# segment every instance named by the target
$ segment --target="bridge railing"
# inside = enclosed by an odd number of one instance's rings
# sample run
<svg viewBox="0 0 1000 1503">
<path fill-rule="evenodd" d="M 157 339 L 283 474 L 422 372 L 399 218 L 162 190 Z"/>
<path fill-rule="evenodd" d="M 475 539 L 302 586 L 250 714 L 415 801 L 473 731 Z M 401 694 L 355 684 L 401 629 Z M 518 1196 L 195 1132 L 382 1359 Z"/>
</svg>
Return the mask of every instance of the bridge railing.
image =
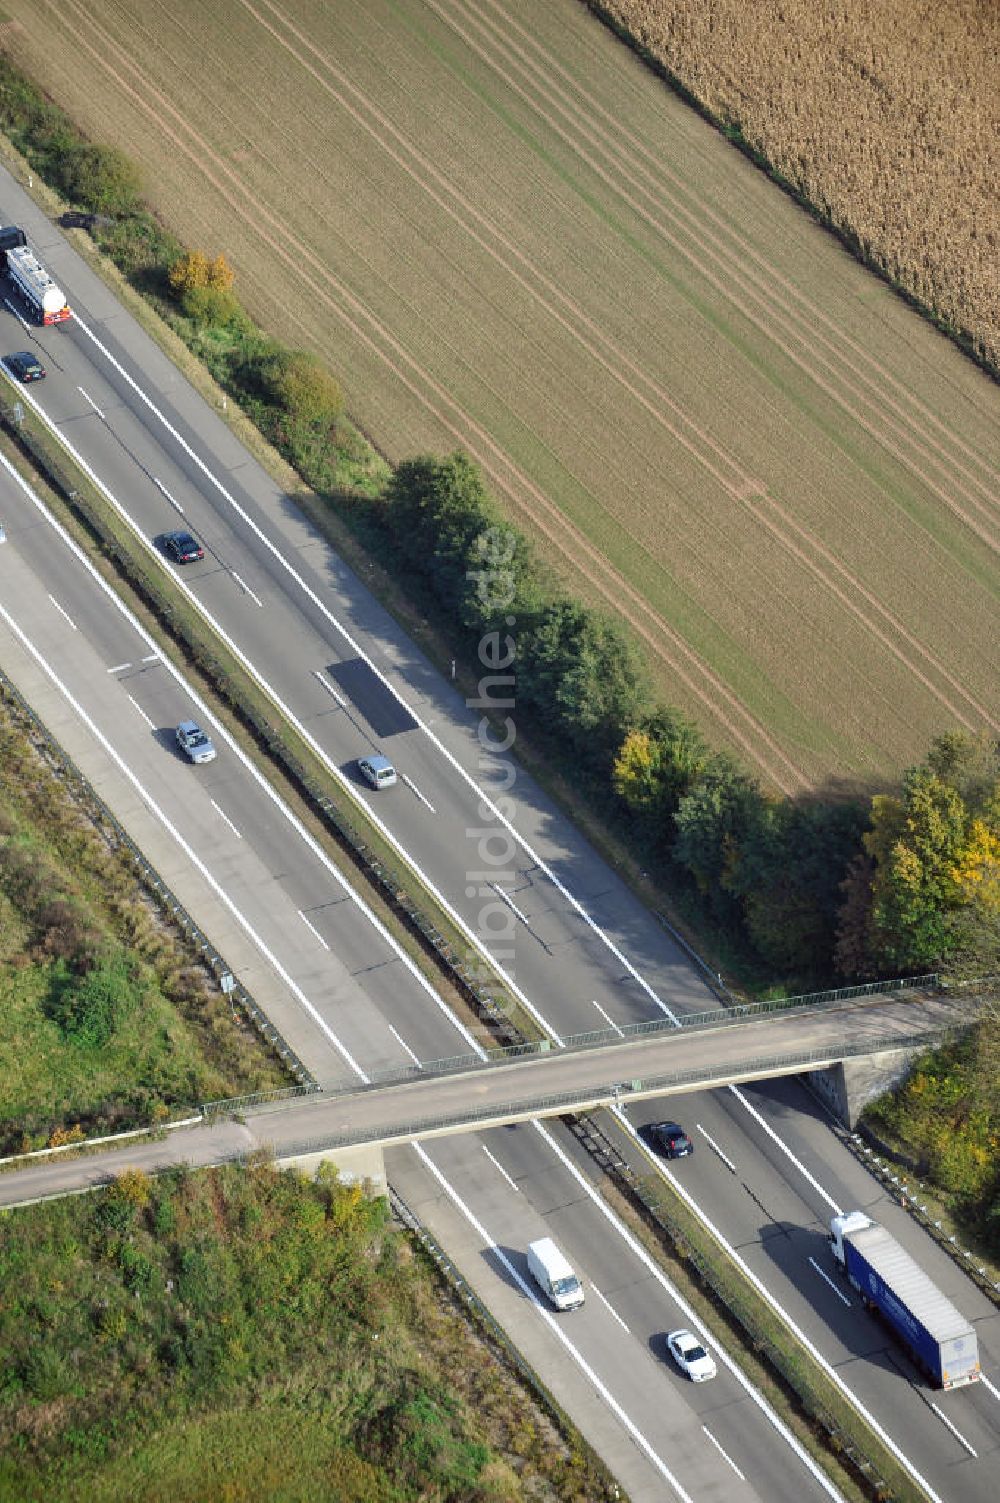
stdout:
<svg viewBox="0 0 1000 1503">
<path fill-rule="evenodd" d="M 587 1106 L 621 1101 L 630 1096 L 648 1095 L 687 1085 L 709 1084 L 715 1080 L 762 1078 L 778 1073 L 792 1073 L 801 1068 L 816 1068 L 835 1060 L 871 1053 L 880 1040 L 870 1038 L 823 1047 L 663 1073 L 629 1081 L 613 1081 L 547 1095 L 461 1108 L 453 1112 L 398 1122 L 388 1122 L 312 1138 L 280 1146 L 280 1158 L 286 1159 L 341 1146 L 353 1146 L 368 1142 L 419 1138 L 453 1128 L 475 1128 L 476 1123 L 553 1115 L 580 1110 Z M 911 1035 L 887 1034 L 885 1042 L 895 1049 L 917 1048 L 941 1041 L 941 1030 L 925 1030 Z"/>
<path fill-rule="evenodd" d="M 756 1002 L 742 1003 L 701 1012 L 587 1031 L 565 1037 L 560 1049 L 548 1039 L 488 1050 L 481 1054 L 466 1054 L 369 1072 L 371 1086 L 401 1083 L 434 1075 L 456 1074 L 526 1057 L 598 1048 L 676 1031 L 715 1028 L 781 1012 L 802 1012 L 835 1007 L 845 1001 L 907 990 L 918 991 L 937 990 L 940 986 L 938 974 L 929 974 Z"/>
</svg>

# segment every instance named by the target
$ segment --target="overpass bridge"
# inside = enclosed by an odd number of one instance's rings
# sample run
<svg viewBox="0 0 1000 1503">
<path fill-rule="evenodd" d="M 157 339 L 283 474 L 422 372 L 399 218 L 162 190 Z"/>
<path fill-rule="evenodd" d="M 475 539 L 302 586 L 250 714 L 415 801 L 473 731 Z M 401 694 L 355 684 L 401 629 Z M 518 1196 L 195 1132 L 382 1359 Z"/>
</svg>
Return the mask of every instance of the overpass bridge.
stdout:
<svg viewBox="0 0 1000 1503">
<path fill-rule="evenodd" d="M 368 1145 L 377 1150 L 371 1162 L 380 1163 L 382 1148 L 391 1144 L 544 1116 L 578 1112 L 601 1105 L 795 1073 L 845 1070 L 861 1065 L 869 1076 L 886 1062 L 897 1071 L 913 1054 L 973 1020 L 977 1008 L 973 1000 L 898 991 L 895 995 L 867 996 L 827 1004 L 763 1010 L 757 1015 L 710 1014 L 698 1027 L 647 1027 L 636 1036 L 559 1050 L 535 1046 L 483 1061 L 475 1056 L 404 1072 L 353 1090 L 326 1091 L 301 1087 L 267 1097 L 211 1104 L 194 1123 L 155 1141 L 140 1141 L 94 1155 L 49 1157 L 0 1176 L 0 1206 L 95 1188 L 129 1167 L 154 1172 L 182 1163 L 201 1166 L 242 1158 L 255 1151 L 272 1151 L 278 1161 L 307 1167 L 329 1157 L 346 1169 L 354 1152 Z"/>
</svg>

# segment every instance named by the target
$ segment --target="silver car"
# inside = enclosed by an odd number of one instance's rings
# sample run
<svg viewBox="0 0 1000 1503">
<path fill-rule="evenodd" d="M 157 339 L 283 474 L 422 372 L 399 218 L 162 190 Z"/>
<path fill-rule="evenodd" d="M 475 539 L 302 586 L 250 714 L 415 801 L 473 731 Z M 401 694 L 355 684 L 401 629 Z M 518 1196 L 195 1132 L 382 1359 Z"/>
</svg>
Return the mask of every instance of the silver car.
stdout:
<svg viewBox="0 0 1000 1503">
<path fill-rule="evenodd" d="M 176 727 L 176 740 L 179 747 L 194 764 L 208 763 L 216 758 L 216 749 L 211 741 L 194 721 L 183 721 Z"/>
<path fill-rule="evenodd" d="M 394 768 L 387 758 L 381 755 L 374 754 L 368 757 L 360 759 L 357 764 L 358 771 L 362 776 L 374 789 L 379 790 L 393 786 L 397 781 L 397 775 Z"/>
</svg>

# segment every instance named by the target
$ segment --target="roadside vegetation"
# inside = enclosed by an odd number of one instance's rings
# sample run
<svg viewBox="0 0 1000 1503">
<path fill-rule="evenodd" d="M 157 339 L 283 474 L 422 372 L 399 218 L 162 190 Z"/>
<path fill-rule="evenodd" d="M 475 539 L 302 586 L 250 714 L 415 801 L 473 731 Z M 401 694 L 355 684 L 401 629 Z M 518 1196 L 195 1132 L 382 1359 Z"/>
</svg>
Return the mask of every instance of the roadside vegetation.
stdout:
<svg viewBox="0 0 1000 1503">
<path fill-rule="evenodd" d="M 1000 247 L 1000 219 L 993 148 L 1000 126 L 994 77 L 1000 43 L 996 8 L 952 0 L 916 9 L 906 0 L 880 0 L 874 5 L 851 0 L 833 7 L 818 7 L 809 0 L 665 0 L 586 0 L 734 140 L 789 188 L 869 266 L 876 269 L 994 373 L 1000 376 L 1000 289 L 994 269 Z"/>
<path fill-rule="evenodd" d="M 149 1178 L 134 1170 L 98 1194 L 23 1209 L 0 1220 L 0 1495 L 4 1503 L 53 1503 L 73 1496 L 94 1503 L 225 1498 L 228 1502 L 335 1498 L 338 1503 L 510 1503 L 523 1499 L 589 1503 L 620 1496 L 606 1471 L 571 1428 L 558 1426 L 461 1314 L 409 1238 L 387 1222 L 386 1206 L 324 1172 L 313 1182 L 260 1160 L 251 1165 Z"/>
<path fill-rule="evenodd" d="M 247 1025 L 238 1020 L 210 974 L 140 886 L 135 865 L 88 810 L 82 788 L 74 790 L 33 740 L 30 725 L 14 704 L 0 692 L 0 1030 L 0 1156 L 73 1141 L 85 1136 L 155 1124 L 204 1100 L 273 1088 L 288 1083 L 282 1068 Z"/>
</svg>

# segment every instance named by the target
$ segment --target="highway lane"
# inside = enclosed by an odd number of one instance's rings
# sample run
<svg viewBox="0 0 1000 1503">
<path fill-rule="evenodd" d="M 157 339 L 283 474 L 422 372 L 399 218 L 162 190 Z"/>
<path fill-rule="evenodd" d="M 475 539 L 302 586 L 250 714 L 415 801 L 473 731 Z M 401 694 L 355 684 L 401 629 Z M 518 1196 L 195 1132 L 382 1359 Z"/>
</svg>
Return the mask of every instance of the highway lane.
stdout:
<svg viewBox="0 0 1000 1503">
<path fill-rule="evenodd" d="M 227 430 L 199 403 L 158 353 L 152 349 L 54 232 L 40 225 L 36 236 L 75 303 L 98 324 L 102 341 L 134 370 L 141 370 L 174 427 L 204 455 L 221 456 L 224 484 L 310 571 L 306 577 L 343 611 L 344 618 L 394 684 L 416 685 L 415 703 L 445 747 L 470 772 L 481 773 L 475 722 L 337 560 L 285 507 L 277 491 L 238 450 Z M 64 366 L 60 379 L 84 389 L 62 413 L 61 422 L 74 441 L 84 434 L 101 466 L 121 465 L 116 483 L 138 504 L 146 532 L 177 524 L 177 515 L 154 479 L 185 506 L 185 520 L 190 519 L 267 608 L 255 604 L 245 587 L 225 596 L 247 621 L 279 610 L 279 597 L 293 595 L 287 609 L 315 632 L 309 650 L 283 645 L 277 656 L 281 683 L 288 675 L 288 662 L 324 668 L 330 623 L 311 603 L 305 606 L 274 567 L 274 559 L 251 532 L 231 533 L 229 509 L 204 473 L 169 435 L 154 442 L 151 428 L 125 425 L 143 405 L 126 381 L 114 389 L 102 363 L 91 364 L 74 332 L 41 333 Z M 609 950 L 586 951 L 593 941 L 577 913 L 541 881 L 523 856 L 513 863 L 508 895 L 543 936 L 517 920 L 514 965 L 525 990 L 542 998 L 543 1015 L 565 1033 L 600 1020 L 595 1003 L 618 1021 L 651 1014 L 656 1006 Z M 700 1009 L 710 1000 L 657 926 L 523 776 L 518 775 L 516 823 L 608 927 L 652 987 L 678 1007 Z M 436 810 L 433 819 L 422 820 L 419 799 L 395 800 L 394 813 L 419 840 L 447 858 L 447 878 L 461 898 L 470 824 L 465 805 L 456 809 L 456 781 L 440 753 L 412 729 L 391 737 L 389 747 Z M 330 753 L 342 763 L 357 754 L 356 726 L 345 732 L 346 717 L 324 715 L 310 699 L 306 711 L 339 731 Z M 110 408 L 120 436 L 110 434 L 92 408 Z M 485 775 L 500 782 L 504 771 L 501 759 L 489 759 Z M 54 375 L 44 387 L 45 401 L 57 402 Z M 222 570 L 213 575 L 213 591 L 221 589 Z M 267 632 L 267 648 L 280 636 L 275 628 Z M 10 347 L 27 346 L 22 330 Z M 469 914 L 474 921 L 479 912 L 477 893 Z M 307 678 L 320 682 L 302 668 L 298 689 Z M 29 220 L 28 211 L 4 216 Z M 350 660 L 341 648 L 338 665 Z"/>
<path fill-rule="evenodd" d="M 2 664 L 32 702 L 37 703 L 53 729 L 166 879 L 231 961 L 237 945 L 245 963 L 236 970 L 310 1068 L 324 1081 L 348 1083 L 362 1070 L 378 1070 L 475 1048 L 475 1038 L 459 1027 L 432 988 L 375 927 L 333 867 L 240 756 L 220 726 L 193 702 L 194 691 L 161 660 L 153 644 L 97 581 L 39 507 L 3 472 L 0 487 L 7 537 L 0 556 Z M 216 761 L 196 769 L 175 748 L 173 726 L 193 714 L 212 735 L 220 751 Z M 130 784 L 108 748 L 119 754 L 136 779 Z M 69 706 L 68 694 L 77 701 L 91 726 Z"/>
<path fill-rule="evenodd" d="M 943 1498 L 985 1503 L 996 1496 L 995 1459 L 1000 1440 L 1000 1312 L 837 1140 L 827 1118 L 800 1082 L 791 1078 L 633 1106 L 627 1116 L 636 1124 L 676 1115 L 695 1142 L 695 1155 L 665 1166 L 858 1397 L 888 1431 Z M 856 1295 L 836 1273 L 826 1238 L 831 1214 L 859 1208 L 888 1227 L 976 1328 L 986 1382 L 944 1394 L 929 1387 L 885 1329 L 862 1308 Z M 633 1151 L 635 1163 L 650 1167 Z"/>
<path fill-rule="evenodd" d="M 5 341 L 36 341 L 53 370 L 48 381 L 29 392 L 101 474 L 147 536 L 184 521 L 200 536 L 210 552 L 206 561 L 185 571 L 184 580 L 219 618 L 350 780 L 353 760 L 376 743 L 396 760 L 411 782 L 369 803 L 470 929 L 497 931 L 501 961 L 556 1034 L 651 1016 L 663 1005 L 689 1011 L 712 1005 L 713 998 L 665 932 L 519 770 L 516 775 L 513 819 L 532 849 L 507 850 L 503 827 L 492 813 L 481 818 L 478 793 L 462 779 L 466 773 L 498 793 L 510 777 L 507 758 L 485 754 L 476 733 L 479 717 L 442 684 L 360 585 L 287 505 L 273 483 L 242 453 L 236 458 L 231 437 L 120 313 L 109 319 L 105 292 L 51 229 L 30 223 L 33 212 L 7 185 L 5 216 L 21 213 L 61 279 L 81 319 L 57 329 L 26 333 L 6 311 L 0 317 Z M 429 729 L 415 727 L 400 704 L 368 668 L 354 643 L 411 703 Z M 536 855 L 572 890 L 583 911 L 543 872 Z M 295 580 L 263 540 L 274 541 L 299 576 Z M 142 397 L 147 391 L 171 427 L 159 423 Z M 616 947 L 610 950 L 588 919 L 607 930 Z M 238 514 L 214 481 L 218 480 L 247 518 Z M 110 356 L 82 331 L 86 324 Z"/>
<path fill-rule="evenodd" d="M 459 1262 L 470 1282 L 512 1328 L 542 1379 L 579 1420 L 584 1405 L 588 1433 L 634 1498 L 747 1498 L 812 1500 L 830 1496 L 831 1486 L 794 1447 L 764 1402 L 726 1367 L 714 1342 L 708 1338 L 720 1366 L 717 1379 L 695 1386 L 675 1368 L 665 1348 L 665 1332 L 692 1324 L 692 1316 L 665 1278 L 611 1225 L 586 1189 L 594 1167 L 563 1128 L 550 1122 L 542 1133 L 532 1123 L 390 1151 L 387 1164 L 393 1185 L 446 1246 L 460 1249 Z M 552 1235 L 584 1283 L 587 1301 L 581 1310 L 556 1314 L 539 1295 L 526 1270 L 526 1244 L 543 1235 Z M 591 1393 L 580 1395 L 581 1379 Z"/>
</svg>

